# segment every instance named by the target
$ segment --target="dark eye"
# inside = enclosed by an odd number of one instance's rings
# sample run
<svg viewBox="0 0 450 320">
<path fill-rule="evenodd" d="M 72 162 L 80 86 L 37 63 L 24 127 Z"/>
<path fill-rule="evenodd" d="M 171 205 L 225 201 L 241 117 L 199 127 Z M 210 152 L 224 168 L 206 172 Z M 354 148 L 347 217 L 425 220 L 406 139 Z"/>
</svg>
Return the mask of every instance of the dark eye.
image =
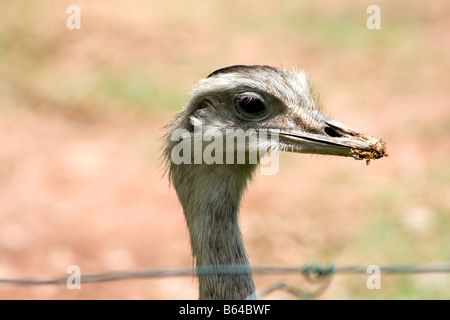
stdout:
<svg viewBox="0 0 450 320">
<path fill-rule="evenodd" d="M 247 117 L 258 118 L 264 116 L 267 112 L 266 104 L 262 97 L 259 97 L 259 95 L 253 94 L 247 95 L 241 95 L 236 98 L 236 106 L 239 112 L 243 115 Z"/>
</svg>

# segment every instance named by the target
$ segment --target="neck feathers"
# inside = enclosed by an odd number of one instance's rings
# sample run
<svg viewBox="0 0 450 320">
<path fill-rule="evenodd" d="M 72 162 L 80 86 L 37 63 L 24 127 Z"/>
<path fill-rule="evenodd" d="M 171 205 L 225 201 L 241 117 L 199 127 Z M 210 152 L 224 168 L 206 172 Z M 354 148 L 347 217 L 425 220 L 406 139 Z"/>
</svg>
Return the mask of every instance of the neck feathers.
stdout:
<svg viewBox="0 0 450 320">
<path fill-rule="evenodd" d="M 250 270 L 249 264 L 238 223 L 238 216 L 239 204 L 243 193 L 257 165 L 222 165 L 170 164 L 170 176 L 184 210 L 191 241 L 192 253 L 197 267 L 200 267 L 199 283 L 200 299 L 244 299 L 254 293 L 255 288 L 250 271 L 237 274 L 220 274 L 224 271 L 217 270 L 218 267 L 231 266 L 237 266 L 246 268 Z M 215 267 L 219 274 L 209 274 L 214 272 Z"/>
</svg>

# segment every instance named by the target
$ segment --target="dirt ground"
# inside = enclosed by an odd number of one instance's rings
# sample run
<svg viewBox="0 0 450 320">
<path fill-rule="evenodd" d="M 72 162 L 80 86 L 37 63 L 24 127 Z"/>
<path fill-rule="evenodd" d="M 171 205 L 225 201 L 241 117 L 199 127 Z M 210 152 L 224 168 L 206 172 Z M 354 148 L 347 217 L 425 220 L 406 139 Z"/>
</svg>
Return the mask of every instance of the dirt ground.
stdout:
<svg viewBox="0 0 450 320">
<path fill-rule="evenodd" d="M 338 5 L 286 3 L 284 8 L 262 1 L 259 11 L 244 18 L 248 5 L 237 1 L 187 5 L 180 1 L 161 5 L 132 1 L 126 3 L 70 1 L 37 2 L 29 6 L 1 3 L 0 10 L 5 19 L 0 34 L 0 279 L 42 278 L 66 275 L 66 267 L 77 264 L 83 273 L 189 266 L 192 262 L 184 218 L 175 193 L 164 176 L 160 157 L 164 127 L 186 100 L 192 83 L 216 69 L 231 64 L 267 64 L 308 69 L 322 98 L 327 114 L 351 127 L 385 139 L 390 156 L 367 165 L 363 161 L 282 153 L 279 172 L 272 176 L 258 176 L 248 190 L 241 206 L 242 231 L 252 265 L 302 266 L 306 263 L 369 264 L 403 264 L 450 260 L 448 229 L 450 221 L 450 108 L 448 100 L 450 62 L 449 9 L 445 0 L 413 8 L 407 1 L 381 6 L 385 23 L 377 36 L 365 27 L 367 5 L 351 0 Z M 189 277 L 170 278 L 125 280 L 81 285 L 81 290 L 70 290 L 64 285 L 18 286 L 0 284 L 0 299 L 196 299 L 196 280 Z M 336 276 L 322 299 L 450 297 L 448 275 L 413 278 L 406 283 L 388 278 L 383 292 L 367 292 L 364 276 Z M 65 26 L 67 5 L 74 3 L 82 7 L 82 28 L 71 32 Z M 282 278 L 299 287 L 305 286 L 300 276 L 256 276 L 258 290 Z M 274 292 L 266 298 L 294 298 L 284 292 Z"/>
</svg>

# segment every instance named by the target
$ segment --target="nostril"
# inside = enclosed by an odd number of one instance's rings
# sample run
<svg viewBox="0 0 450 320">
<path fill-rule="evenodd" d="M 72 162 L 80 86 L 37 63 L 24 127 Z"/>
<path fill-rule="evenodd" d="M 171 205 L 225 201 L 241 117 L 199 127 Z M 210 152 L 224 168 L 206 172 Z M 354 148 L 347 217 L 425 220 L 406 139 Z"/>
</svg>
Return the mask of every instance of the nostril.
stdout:
<svg viewBox="0 0 450 320">
<path fill-rule="evenodd" d="M 324 133 L 331 137 L 342 137 L 342 134 L 335 129 L 331 127 L 328 127 L 328 126 L 324 128 Z"/>
</svg>

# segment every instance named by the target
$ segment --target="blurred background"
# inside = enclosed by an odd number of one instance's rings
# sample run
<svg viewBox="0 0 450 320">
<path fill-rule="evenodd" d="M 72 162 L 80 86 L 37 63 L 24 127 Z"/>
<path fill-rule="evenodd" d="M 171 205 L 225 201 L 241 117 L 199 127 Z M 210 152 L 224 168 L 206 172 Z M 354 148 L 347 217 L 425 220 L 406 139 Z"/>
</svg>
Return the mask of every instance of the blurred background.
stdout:
<svg viewBox="0 0 450 320">
<path fill-rule="evenodd" d="M 243 235 L 252 265 L 302 266 L 307 263 L 333 263 L 338 266 L 376 264 L 381 265 L 413 265 L 421 263 L 450 261 L 450 19 L 450 4 L 447 0 L 425 1 L 253 1 L 222 0 L 216 1 L 113 1 L 41 0 L 37 1 L 0 1 L 0 278 L 48 277 L 65 275 L 68 265 L 79 265 L 82 273 L 184 266 L 192 266 L 189 242 L 181 207 L 163 172 L 160 156 L 164 127 L 186 101 L 192 84 L 219 68 L 235 64 L 261 64 L 306 70 L 320 96 L 327 114 L 349 126 L 386 140 L 389 157 L 366 164 L 349 158 L 281 154 L 279 174 L 257 177 L 243 199 L 240 216 Z M 65 285 L 25 286 L 0 285 L 0 299 L 197 299 L 196 279 L 188 277 L 117 281 L 82 285 L 82 290 L 68 290 Z M 382 275 L 380 290 L 367 290 L 367 275 L 336 275 L 321 299 L 450 299 L 450 274 Z M 305 286 L 301 276 L 255 276 L 258 290 L 282 278 L 298 289 Z M 368 30 L 366 8 L 373 3 L 381 8 L 381 30 Z M 81 29 L 69 30 L 66 25 L 68 5 L 78 5 L 81 11 Z M 287 293 L 273 292 L 268 299 L 291 299 Z"/>
</svg>

